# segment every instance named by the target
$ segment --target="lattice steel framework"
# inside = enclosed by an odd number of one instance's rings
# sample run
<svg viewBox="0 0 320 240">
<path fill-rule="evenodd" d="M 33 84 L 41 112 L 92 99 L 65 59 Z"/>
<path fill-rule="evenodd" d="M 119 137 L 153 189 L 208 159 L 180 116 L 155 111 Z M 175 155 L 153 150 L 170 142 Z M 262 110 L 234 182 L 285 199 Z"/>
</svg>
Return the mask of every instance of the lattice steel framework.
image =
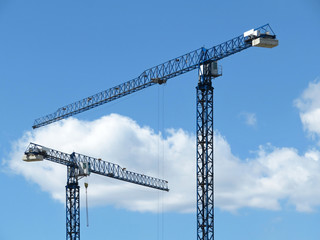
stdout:
<svg viewBox="0 0 320 240">
<path fill-rule="evenodd" d="M 75 155 L 73 152 L 70 156 L 70 164 L 67 168 L 67 174 L 66 197 L 66 240 L 80 240 L 80 188 L 78 182 L 79 171 L 76 167 L 76 162 Z"/>
<path fill-rule="evenodd" d="M 154 85 L 165 83 L 167 80 L 183 74 L 198 68 L 199 64 L 209 61 L 217 61 L 224 58 L 246 49 L 252 46 L 252 39 L 247 39 L 243 34 L 239 36 L 220 44 L 208 49 L 202 48 L 193 51 L 148 69 L 144 71 L 136 78 L 90 96 L 83 99 L 59 108 L 55 112 L 39 118 L 34 121 L 33 128 L 38 128 L 57 121 L 64 119 L 104 104 Z M 261 32 L 261 37 L 275 37 L 274 33 L 269 24 L 267 24 L 255 29 Z M 203 59 L 203 51 L 205 50 L 207 55 Z M 266 33 L 270 33 L 267 36 Z"/>
<path fill-rule="evenodd" d="M 197 100 L 196 104 L 197 108 L 196 114 L 197 118 L 196 130 L 197 136 L 197 240 L 214 240 L 214 175 L 213 142 L 214 131 L 213 130 L 213 91 L 212 80 L 213 76 L 208 72 L 202 72 L 199 68 L 199 82 L 196 89 L 197 93 Z M 210 63 L 206 64 L 210 66 Z"/>
<path fill-rule="evenodd" d="M 40 155 L 46 160 L 68 166 L 75 166 L 77 171 L 79 171 L 79 166 L 83 163 L 88 163 L 90 167 L 90 173 L 93 173 L 104 176 L 144 186 L 160 190 L 169 191 L 168 186 L 168 181 L 160 179 L 130 171 L 126 169 L 121 167 L 120 165 L 109 162 L 77 153 L 68 154 L 63 152 L 45 147 L 35 143 L 30 143 L 25 152 L 26 155 Z"/>
</svg>

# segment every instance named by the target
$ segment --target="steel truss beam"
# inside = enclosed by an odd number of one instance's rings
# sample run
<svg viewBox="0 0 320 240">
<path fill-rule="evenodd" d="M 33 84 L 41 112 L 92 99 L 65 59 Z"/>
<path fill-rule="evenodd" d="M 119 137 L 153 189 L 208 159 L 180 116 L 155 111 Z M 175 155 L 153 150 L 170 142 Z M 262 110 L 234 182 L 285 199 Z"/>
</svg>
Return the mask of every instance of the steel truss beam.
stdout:
<svg viewBox="0 0 320 240">
<path fill-rule="evenodd" d="M 56 150 L 45 147 L 35 143 L 30 143 L 25 152 L 25 155 L 35 155 L 40 156 L 44 159 L 64 165 L 69 166 L 74 165 L 78 172 L 81 164 L 82 163 L 88 163 L 90 167 L 90 173 L 93 173 L 128 182 L 148 187 L 166 191 L 169 191 L 168 182 L 164 180 L 130 171 L 116 164 L 99 159 L 87 156 L 82 154 L 76 153 L 69 154 Z"/>
<path fill-rule="evenodd" d="M 34 121 L 33 128 L 38 128 L 46 125 L 69 117 L 80 113 L 117 99 L 146 88 L 153 85 L 165 83 L 167 80 L 198 68 L 199 64 L 209 61 L 217 61 L 248 48 L 252 46 L 251 41 L 247 41 L 243 34 L 242 34 L 237 37 L 208 49 L 200 48 L 156 66 L 143 71 L 139 76 L 131 80 L 118 85 L 70 104 L 64 106 L 57 109 L 55 112 L 39 118 Z M 261 32 L 261 34 L 265 34 L 269 32 L 271 36 L 275 36 L 269 24 L 267 24 L 255 29 Z M 207 53 L 204 59 L 202 54 L 205 50 Z"/>
</svg>

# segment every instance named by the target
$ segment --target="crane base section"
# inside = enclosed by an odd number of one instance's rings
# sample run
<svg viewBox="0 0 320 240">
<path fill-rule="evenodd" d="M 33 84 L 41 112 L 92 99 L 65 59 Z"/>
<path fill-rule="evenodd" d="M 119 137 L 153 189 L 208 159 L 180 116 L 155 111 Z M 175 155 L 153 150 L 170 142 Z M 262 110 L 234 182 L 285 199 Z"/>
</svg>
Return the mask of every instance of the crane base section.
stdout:
<svg viewBox="0 0 320 240">
<path fill-rule="evenodd" d="M 42 155 L 35 155 L 31 154 L 27 155 L 25 153 L 22 160 L 28 162 L 30 162 L 43 161 L 43 159 L 44 159 Z"/>
<path fill-rule="evenodd" d="M 277 39 L 267 38 L 257 38 L 252 40 L 252 46 L 258 47 L 271 48 L 278 46 L 278 41 Z"/>
</svg>

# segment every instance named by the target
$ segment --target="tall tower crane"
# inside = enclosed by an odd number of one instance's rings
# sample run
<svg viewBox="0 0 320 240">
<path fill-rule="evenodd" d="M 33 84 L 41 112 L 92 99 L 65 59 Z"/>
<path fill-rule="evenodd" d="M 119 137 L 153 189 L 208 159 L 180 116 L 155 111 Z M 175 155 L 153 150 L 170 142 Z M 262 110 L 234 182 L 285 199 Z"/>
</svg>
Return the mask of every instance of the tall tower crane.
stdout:
<svg viewBox="0 0 320 240">
<path fill-rule="evenodd" d="M 183 74 L 198 68 L 199 75 L 198 84 L 196 88 L 197 95 L 196 114 L 197 121 L 196 130 L 197 140 L 196 144 L 197 176 L 197 240 L 214 240 L 214 175 L 213 152 L 213 91 L 212 80 L 217 77 L 222 76 L 217 65 L 217 61 L 236 53 L 240 52 L 253 46 L 259 47 L 272 48 L 278 45 L 278 41 L 275 34 L 268 23 L 260 27 L 247 31 L 239 36 L 208 49 L 203 47 L 143 71 L 138 77 L 78 101 L 59 108 L 53 113 L 35 120 L 32 128 L 37 128 L 66 118 L 88 110 L 138 91 L 156 84 L 162 84 L 167 82 L 167 80 Z"/>
<path fill-rule="evenodd" d="M 80 154 L 74 152 L 70 154 L 65 153 L 39 145 L 31 142 L 24 153 L 23 160 L 27 162 L 43 161 L 44 159 L 53 162 L 67 166 L 66 202 L 66 240 L 80 240 L 80 188 L 78 182 L 79 178 L 88 176 L 92 173 L 136 184 L 143 186 L 165 191 L 169 191 L 167 181 L 141 174 L 129 171 L 115 164 L 91 157 Z"/>
</svg>

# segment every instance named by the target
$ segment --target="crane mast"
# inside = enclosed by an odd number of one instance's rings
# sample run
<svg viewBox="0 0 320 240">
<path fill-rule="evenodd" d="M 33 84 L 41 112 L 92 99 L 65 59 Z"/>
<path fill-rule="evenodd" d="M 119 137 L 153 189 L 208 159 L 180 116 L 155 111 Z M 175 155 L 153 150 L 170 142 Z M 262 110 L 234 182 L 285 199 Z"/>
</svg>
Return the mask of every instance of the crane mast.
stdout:
<svg viewBox="0 0 320 240">
<path fill-rule="evenodd" d="M 214 62 L 208 62 L 199 68 L 199 81 L 196 89 L 197 93 L 197 109 L 196 113 L 197 123 L 196 127 L 197 145 L 197 190 L 197 239 L 202 240 L 213 239 L 214 229 L 214 188 L 213 181 L 214 183 L 213 147 L 213 138 L 214 134 L 213 129 L 213 92 L 212 79 L 219 76 L 221 74 L 216 71 L 210 71 L 214 65 Z"/>
<path fill-rule="evenodd" d="M 234 54 L 240 52 L 253 46 L 257 47 L 272 48 L 278 46 L 278 41 L 275 34 L 268 23 L 260 27 L 245 32 L 237 37 L 208 49 L 201 48 L 165 62 L 142 72 L 138 77 L 106 90 L 60 108 L 53 113 L 37 119 L 34 121 L 33 128 L 38 128 L 46 125 L 69 117 L 88 110 L 146 88 L 153 85 L 166 83 L 170 79 L 196 69 L 199 71 L 199 80 L 196 89 L 196 132 L 197 140 L 196 144 L 197 176 L 197 240 L 214 240 L 214 172 L 213 139 L 214 134 L 213 127 L 213 91 L 212 80 L 217 77 L 222 76 L 217 65 L 217 61 Z"/>
<path fill-rule="evenodd" d="M 66 240 L 80 240 L 80 188 L 78 182 L 79 178 L 88 176 L 92 173 L 128 182 L 164 191 L 169 191 L 167 181 L 141 174 L 129 171 L 116 164 L 73 152 L 74 153 L 69 154 L 42 146 L 34 143 L 30 143 L 25 152 L 23 158 L 24 161 L 29 162 L 33 162 L 46 160 L 67 166 L 66 202 Z"/>
</svg>

